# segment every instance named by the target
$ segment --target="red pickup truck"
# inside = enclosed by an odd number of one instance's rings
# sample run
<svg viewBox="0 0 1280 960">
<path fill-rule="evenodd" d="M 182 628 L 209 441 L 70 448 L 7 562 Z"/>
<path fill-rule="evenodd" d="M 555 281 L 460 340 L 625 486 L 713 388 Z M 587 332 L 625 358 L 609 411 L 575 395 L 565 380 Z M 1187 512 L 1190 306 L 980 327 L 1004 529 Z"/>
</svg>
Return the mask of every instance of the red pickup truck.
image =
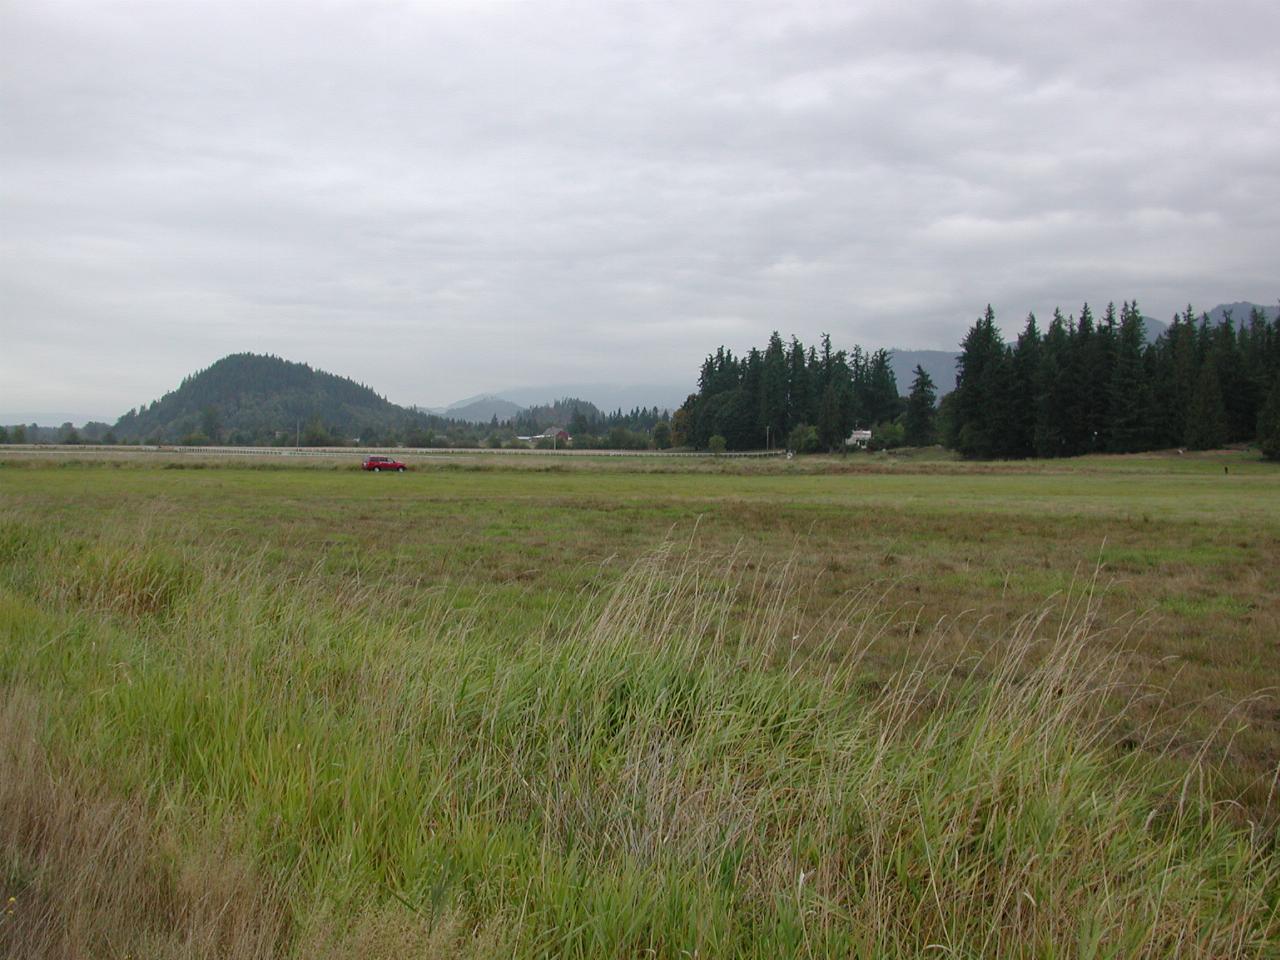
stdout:
<svg viewBox="0 0 1280 960">
<path fill-rule="evenodd" d="M 369 471 L 377 472 L 393 470 L 399 472 L 404 472 L 406 468 L 405 464 L 391 458 L 383 456 L 370 456 L 365 458 L 362 465 L 364 470 Z"/>
</svg>

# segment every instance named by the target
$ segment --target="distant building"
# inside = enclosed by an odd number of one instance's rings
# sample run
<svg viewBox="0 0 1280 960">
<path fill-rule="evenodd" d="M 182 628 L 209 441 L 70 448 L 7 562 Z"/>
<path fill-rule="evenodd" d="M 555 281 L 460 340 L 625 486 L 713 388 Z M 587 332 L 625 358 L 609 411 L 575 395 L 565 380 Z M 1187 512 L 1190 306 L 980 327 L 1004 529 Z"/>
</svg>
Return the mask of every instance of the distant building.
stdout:
<svg viewBox="0 0 1280 960">
<path fill-rule="evenodd" d="M 571 445 L 572 439 L 568 432 L 561 428 L 552 426 L 546 429 L 540 434 L 528 436 L 517 436 L 518 440 L 530 443 L 536 443 L 543 440 L 552 440 L 556 447 Z"/>
<path fill-rule="evenodd" d="M 871 430 L 854 430 L 845 441 L 845 446 L 860 449 L 865 449 L 869 444 L 872 434 Z"/>
</svg>

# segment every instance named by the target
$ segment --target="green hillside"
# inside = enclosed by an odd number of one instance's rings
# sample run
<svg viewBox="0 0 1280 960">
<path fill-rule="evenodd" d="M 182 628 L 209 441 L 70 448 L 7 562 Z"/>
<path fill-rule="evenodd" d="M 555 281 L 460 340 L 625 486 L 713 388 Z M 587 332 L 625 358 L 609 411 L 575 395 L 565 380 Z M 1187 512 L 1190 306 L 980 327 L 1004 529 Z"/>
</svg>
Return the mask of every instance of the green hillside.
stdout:
<svg viewBox="0 0 1280 960">
<path fill-rule="evenodd" d="M 183 380 L 179 387 L 155 402 L 124 414 L 112 428 L 119 440 L 170 443 L 195 442 L 245 444 L 349 442 L 358 438 L 369 444 L 393 435 L 447 426 L 446 420 L 402 408 L 355 381 L 276 357 L 243 353 L 230 355 Z"/>
</svg>

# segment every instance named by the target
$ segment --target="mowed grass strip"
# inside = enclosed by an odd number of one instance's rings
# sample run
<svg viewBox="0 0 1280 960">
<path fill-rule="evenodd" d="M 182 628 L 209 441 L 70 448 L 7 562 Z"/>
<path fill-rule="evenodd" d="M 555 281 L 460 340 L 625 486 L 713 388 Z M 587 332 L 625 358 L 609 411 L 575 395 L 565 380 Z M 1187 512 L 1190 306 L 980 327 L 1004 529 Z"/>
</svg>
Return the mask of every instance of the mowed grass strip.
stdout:
<svg viewBox="0 0 1280 960">
<path fill-rule="evenodd" d="M 1192 727 L 1249 715 L 1196 695 L 1155 710 L 1139 678 L 1161 679 L 1162 657 L 1147 647 L 1207 634 L 1199 611 L 1157 612 L 1134 626 L 1135 586 L 1176 575 L 1210 596 L 1256 572 L 1259 591 L 1270 583 L 1258 542 L 1221 503 L 1216 521 L 1142 519 L 1141 507 L 1105 541 L 1091 511 L 1029 513 L 1006 525 L 1010 510 L 859 509 L 858 493 L 835 488 L 800 496 L 763 495 L 749 474 L 709 495 L 694 476 L 678 494 L 622 474 L 615 489 L 593 475 L 530 491 L 524 472 L 485 471 L 489 493 L 468 498 L 466 470 L 379 479 L 299 471 L 58 470 L 4 472 L 0 557 L 0 668 L 15 742 L 36 743 L 72 791 L 130 799 L 149 828 L 133 883 L 168 891 L 166 903 L 197 904 L 208 894 L 160 864 L 207 862 L 213 837 L 230 848 L 221 888 L 262 907 L 235 914 L 236 955 L 711 956 L 984 955 L 1263 956 L 1277 934 L 1275 835 L 1215 801 L 1234 782 L 1214 772 L 1255 730 L 1206 743 Z M 51 830 L 4 835 L 5 884 L 17 907 L 46 903 L 68 870 L 42 840 Z M 64 955 L 136 952 L 157 933 L 133 923 L 81 925 Z M 1145 550 L 1125 581 L 1088 588 L 1098 555 Z M 1198 666 L 1222 689 L 1249 682 L 1225 655 Z M 106 856 L 85 866 L 80 883 L 110 882 L 114 868 Z M 1257 595 L 1237 626 L 1244 637 L 1271 608 Z M 0 925 L 0 942 L 15 956 L 28 943 Z M 1045 588 L 1071 591 L 1038 616 Z"/>
</svg>

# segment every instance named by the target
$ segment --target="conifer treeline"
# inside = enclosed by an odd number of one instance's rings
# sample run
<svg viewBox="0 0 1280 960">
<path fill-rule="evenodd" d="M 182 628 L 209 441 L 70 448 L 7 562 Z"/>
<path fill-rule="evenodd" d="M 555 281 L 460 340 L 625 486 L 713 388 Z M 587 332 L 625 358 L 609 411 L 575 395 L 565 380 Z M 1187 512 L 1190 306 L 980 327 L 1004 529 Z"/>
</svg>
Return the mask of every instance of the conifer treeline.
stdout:
<svg viewBox="0 0 1280 960">
<path fill-rule="evenodd" d="M 1268 454 L 1277 441 L 1275 421 L 1280 407 L 1280 317 L 1269 323 L 1261 310 L 1254 308 L 1247 322 L 1238 326 L 1229 315 L 1218 325 L 1188 307 L 1157 340 L 1148 344 L 1138 304 L 1125 302 L 1118 313 L 1112 303 L 1096 321 L 1087 303 L 1076 318 L 1065 318 L 1059 309 L 1042 333 L 1032 313 L 1014 344 L 1005 344 L 990 306 L 963 340 L 955 391 L 943 401 L 943 442 L 968 458 L 1061 457 L 1096 452 L 1128 452 L 1175 447 L 1206 449 L 1257 438 Z"/>
<path fill-rule="evenodd" d="M 1280 314 L 1272 321 L 1256 306 L 1243 324 L 1228 314 L 1220 324 L 1188 307 L 1151 343 L 1137 301 L 1108 306 L 1100 319 L 1086 303 L 1076 318 L 1057 310 L 1043 332 L 1033 313 L 1014 343 L 1006 344 L 990 307 L 968 332 L 961 345 L 955 391 L 945 397 L 936 417 L 940 441 L 964 456 L 980 459 L 1073 456 L 1095 452 L 1123 453 L 1174 447 L 1205 449 L 1255 439 L 1266 456 L 1280 460 Z M 787 447 L 798 451 L 841 448 L 854 428 L 874 428 L 873 446 L 934 443 L 934 384 L 919 367 L 909 397 L 900 397 L 888 351 L 835 350 L 825 334 L 818 348 L 804 346 L 795 336 L 786 344 L 775 331 L 764 350 L 754 348 L 739 358 L 722 346 L 702 363 L 698 389 L 674 415 L 671 426 L 673 444 L 701 449 L 718 447 L 735 450 Z"/>
<path fill-rule="evenodd" d="M 740 450 L 782 446 L 838 448 L 854 428 L 895 419 L 903 407 L 887 350 L 866 353 L 856 345 L 851 351 L 833 350 L 829 336 L 824 336 L 819 347 L 806 348 L 795 336 L 786 344 L 775 331 L 763 351 L 753 347 L 744 357 L 736 357 L 722 346 L 702 364 L 698 393 L 691 395 L 673 417 L 672 428 L 674 443 L 706 450 L 715 436 L 723 437 L 726 450 Z"/>
</svg>

